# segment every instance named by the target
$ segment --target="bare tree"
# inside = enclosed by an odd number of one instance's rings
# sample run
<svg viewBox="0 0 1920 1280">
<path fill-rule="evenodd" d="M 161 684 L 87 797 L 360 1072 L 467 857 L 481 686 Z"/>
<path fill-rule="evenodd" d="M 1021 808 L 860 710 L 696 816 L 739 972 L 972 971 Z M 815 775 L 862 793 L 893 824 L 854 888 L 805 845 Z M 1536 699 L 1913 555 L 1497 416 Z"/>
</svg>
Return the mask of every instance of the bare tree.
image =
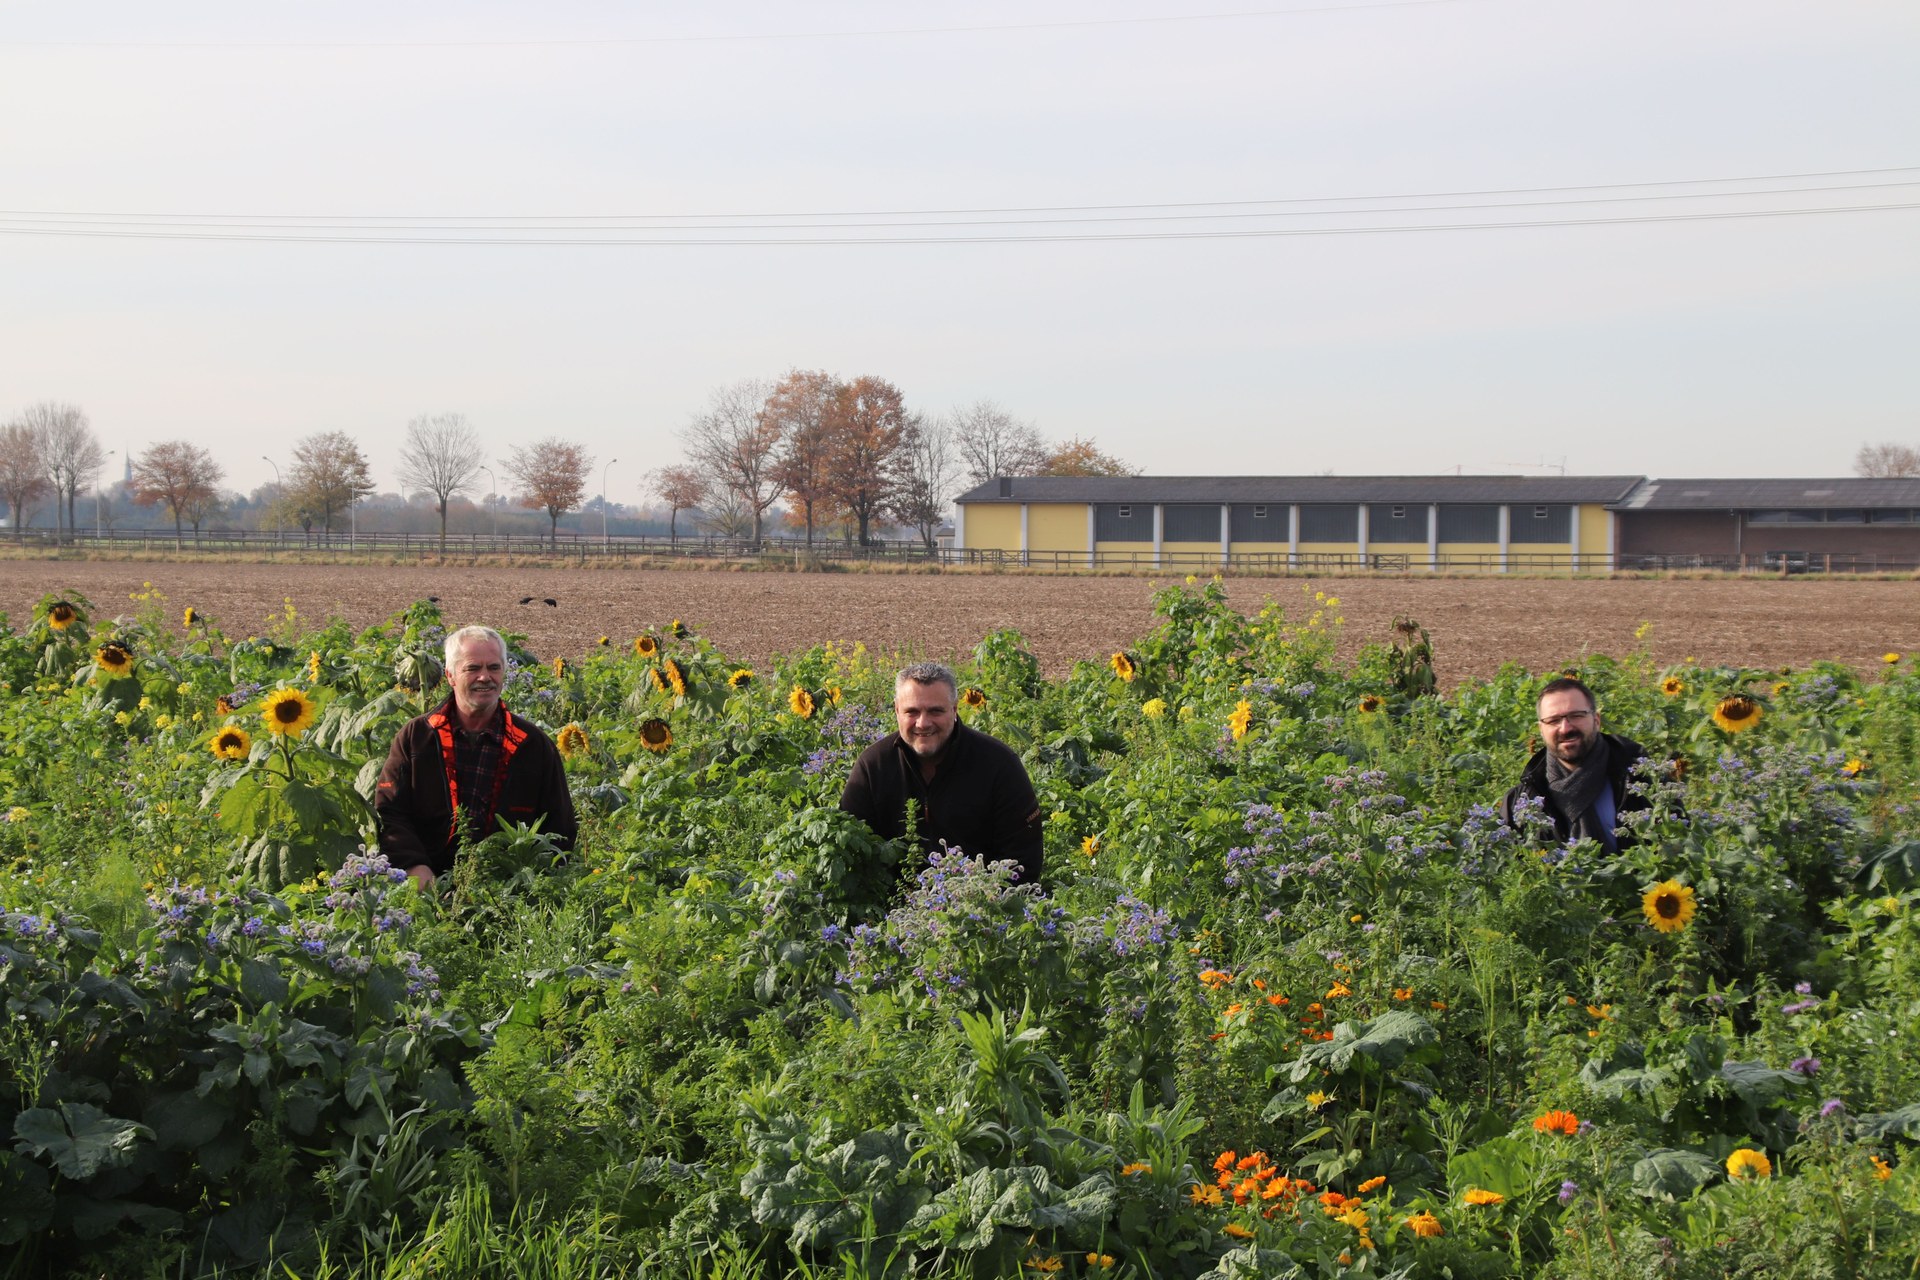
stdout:
<svg viewBox="0 0 1920 1280">
<path fill-rule="evenodd" d="M 706 499 L 708 485 L 704 477 L 694 468 L 685 466 L 659 468 L 649 474 L 648 483 L 651 491 L 670 507 L 670 544 L 677 544 L 677 516 L 680 511 L 698 509 Z"/>
<path fill-rule="evenodd" d="M 859 545 L 869 545 L 873 520 L 892 508 L 902 479 L 902 452 L 909 421 L 900 390 L 879 377 L 863 376 L 838 388 L 829 416 L 832 440 L 828 477 L 833 497 L 856 522 Z"/>
<path fill-rule="evenodd" d="M 703 507 L 701 521 L 710 533 L 729 540 L 742 540 L 754 529 L 755 519 L 753 514 L 737 494 L 723 491 L 716 500 Z"/>
<path fill-rule="evenodd" d="M 526 446 L 513 448 L 502 466 L 521 491 L 518 500 L 523 507 L 546 511 L 550 518 L 550 542 L 557 550 L 557 522 L 562 515 L 581 506 L 594 460 L 579 444 L 550 437 Z"/>
<path fill-rule="evenodd" d="M 75 528 L 76 493 L 84 486 L 90 487 L 104 466 L 106 456 L 93 433 L 86 414 L 78 406 L 56 401 L 44 401 L 28 406 L 19 419 L 40 436 L 41 458 L 56 501 L 56 529 L 60 529 L 60 509 L 64 503 L 66 536 L 71 537 Z"/>
<path fill-rule="evenodd" d="M 42 455 L 40 434 L 23 421 L 17 420 L 0 427 L 0 496 L 5 498 L 17 540 L 22 539 L 30 504 L 50 490 Z"/>
<path fill-rule="evenodd" d="M 830 464 L 832 449 L 832 405 L 841 384 L 827 372 L 793 370 L 775 386 L 767 401 L 767 413 L 779 434 L 780 442 L 774 475 L 790 501 L 802 509 L 807 546 L 813 546 L 818 510 L 831 502 Z"/>
<path fill-rule="evenodd" d="M 912 418 L 902 449 L 901 484 L 894 504 L 894 514 L 918 531 L 927 551 L 936 548 L 938 529 L 945 517 L 949 498 L 962 470 L 951 423 L 941 418 L 928 420 Z"/>
<path fill-rule="evenodd" d="M 182 544 L 182 518 L 191 520 L 198 534 L 201 522 L 218 498 L 217 484 L 224 472 L 208 449 L 186 441 L 161 441 L 147 448 L 133 461 L 133 501 L 142 506 L 164 504 L 175 524 L 177 548 Z"/>
<path fill-rule="evenodd" d="M 953 447 L 973 484 L 980 484 L 996 477 L 1037 474 L 1045 463 L 1050 449 L 1033 423 L 1019 420 L 992 400 L 982 400 L 955 410 L 952 416 Z"/>
<path fill-rule="evenodd" d="M 1043 464 L 1034 474 L 1061 477 L 1134 476 L 1140 471 L 1119 458 L 1101 451 L 1090 438 L 1074 437 L 1051 450 Z"/>
<path fill-rule="evenodd" d="M 1895 443 L 1883 442 L 1878 444 L 1862 445 L 1856 455 L 1854 466 L 1855 474 L 1864 477 L 1905 477 L 1920 476 L 1920 449 Z"/>
<path fill-rule="evenodd" d="M 472 488 L 483 468 L 482 451 L 478 435 L 462 414 L 453 412 L 414 417 L 408 425 L 402 448 L 399 478 L 403 486 L 426 491 L 433 496 L 440 523 L 439 551 L 445 553 L 448 504 L 451 498 Z"/>
<path fill-rule="evenodd" d="M 771 388 L 763 379 L 744 379 L 721 386 L 712 391 L 708 409 L 694 418 L 681 435 L 691 463 L 709 480 L 712 489 L 733 495 L 750 515 L 753 542 L 761 542 L 765 513 L 777 502 L 783 489 L 775 474 L 780 430 L 765 411 Z"/>
<path fill-rule="evenodd" d="M 289 485 L 293 498 L 304 516 L 302 524 L 308 531 L 316 518 L 326 534 L 331 535 L 333 517 L 373 490 L 368 462 L 356 443 L 345 432 L 331 431 L 305 436 L 294 446 Z"/>
</svg>

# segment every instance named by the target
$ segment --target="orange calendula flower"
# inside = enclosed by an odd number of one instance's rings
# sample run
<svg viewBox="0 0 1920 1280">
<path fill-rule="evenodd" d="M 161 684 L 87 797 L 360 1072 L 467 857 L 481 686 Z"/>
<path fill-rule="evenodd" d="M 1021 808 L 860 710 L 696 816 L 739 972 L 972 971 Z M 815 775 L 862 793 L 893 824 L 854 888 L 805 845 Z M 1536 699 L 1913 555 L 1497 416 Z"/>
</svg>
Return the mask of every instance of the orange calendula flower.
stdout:
<svg viewBox="0 0 1920 1280">
<path fill-rule="evenodd" d="M 1773 1171 L 1771 1161 L 1764 1153 L 1750 1148 L 1740 1148 L 1729 1155 L 1725 1164 L 1729 1177 L 1736 1180 L 1747 1179 L 1764 1179 L 1770 1177 Z"/>
<path fill-rule="evenodd" d="M 1213 1163 L 1213 1167 L 1216 1172 L 1224 1172 L 1234 1167 L 1237 1160 L 1237 1153 L 1229 1149 L 1219 1154 Z"/>
<path fill-rule="evenodd" d="M 1404 1221 L 1417 1237 L 1432 1238 L 1444 1235 L 1444 1229 L 1439 1219 L 1429 1211 L 1422 1211 L 1411 1216 Z"/>
<path fill-rule="evenodd" d="M 1277 1007 L 1289 1005 L 1291 1000 L 1287 996 L 1279 994 L 1271 994 L 1266 997 L 1267 1003 Z"/>
<path fill-rule="evenodd" d="M 1100 838 L 1096 835 L 1089 835 L 1083 838 L 1081 845 L 1081 853 L 1091 860 L 1097 856 L 1101 848 Z"/>
<path fill-rule="evenodd" d="M 1200 971 L 1199 980 L 1210 988 L 1216 990 L 1231 983 L 1234 979 L 1232 973 L 1210 968 Z"/>
<path fill-rule="evenodd" d="M 1152 1172 L 1152 1164 L 1144 1162 L 1133 1162 L 1122 1166 L 1120 1173 L 1122 1177 Z"/>
<path fill-rule="evenodd" d="M 1087 1266 L 1103 1270 L 1110 1269 L 1116 1265 L 1117 1260 L 1114 1255 L 1095 1252 L 1089 1252 L 1084 1256 Z"/>
<path fill-rule="evenodd" d="M 1874 1177 L 1879 1180 L 1889 1180 L 1892 1176 L 1892 1167 L 1882 1156 L 1872 1155 L 1870 1159 L 1874 1169 Z"/>
<path fill-rule="evenodd" d="M 1552 1109 L 1533 1120 L 1533 1127 L 1537 1132 L 1548 1133 L 1558 1133 L 1568 1136 L 1575 1136 L 1579 1131 L 1579 1120 L 1576 1114 L 1571 1111 Z"/>
<path fill-rule="evenodd" d="M 1325 998 L 1331 1000 L 1351 996 L 1351 990 L 1345 983 L 1336 981 L 1326 994 Z"/>
<path fill-rule="evenodd" d="M 1475 1187 L 1467 1190 L 1463 1196 L 1465 1203 L 1472 1206 L 1497 1206 L 1503 1204 L 1505 1199 L 1503 1194 Z"/>
<path fill-rule="evenodd" d="M 1223 1229 L 1226 1234 L 1237 1239 L 1251 1239 L 1255 1233 L 1250 1229 L 1236 1222 L 1228 1222 Z"/>
<path fill-rule="evenodd" d="M 1359 1185 L 1358 1192 L 1364 1195 L 1376 1190 L 1385 1185 L 1387 1180 L 1383 1174 L 1369 1179 Z"/>
<path fill-rule="evenodd" d="M 1220 1207 L 1223 1202 L 1223 1195 L 1217 1187 L 1197 1184 L 1189 1192 L 1192 1203 L 1199 1206 L 1207 1206 Z"/>
<path fill-rule="evenodd" d="M 1398 987 L 1393 990 L 1392 996 L 1395 1001 L 1405 1002 L 1412 999 L 1414 993 L 1412 988 L 1404 987 Z"/>
</svg>

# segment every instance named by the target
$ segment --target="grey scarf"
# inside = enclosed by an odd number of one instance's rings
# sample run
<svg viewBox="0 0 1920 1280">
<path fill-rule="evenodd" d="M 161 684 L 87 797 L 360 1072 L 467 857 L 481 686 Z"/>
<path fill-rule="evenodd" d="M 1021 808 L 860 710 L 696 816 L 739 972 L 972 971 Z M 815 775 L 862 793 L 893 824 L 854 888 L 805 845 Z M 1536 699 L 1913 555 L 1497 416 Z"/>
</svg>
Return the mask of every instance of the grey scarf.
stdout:
<svg viewBox="0 0 1920 1280">
<path fill-rule="evenodd" d="M 1609 784 L 1610 745 L 1605 735 L 1599 735 L 1584 761 L 1576 768 L 1570 768 L 1549 751 L 1546 763 L 1546 777 L 1556 806 L 1569 822 L 1569 841 L 1590 837 L 1610 849 L 1615 845 L 1615 836 L 1599 822 L 1592 811 L 1593 803 Z"/>
</svg>

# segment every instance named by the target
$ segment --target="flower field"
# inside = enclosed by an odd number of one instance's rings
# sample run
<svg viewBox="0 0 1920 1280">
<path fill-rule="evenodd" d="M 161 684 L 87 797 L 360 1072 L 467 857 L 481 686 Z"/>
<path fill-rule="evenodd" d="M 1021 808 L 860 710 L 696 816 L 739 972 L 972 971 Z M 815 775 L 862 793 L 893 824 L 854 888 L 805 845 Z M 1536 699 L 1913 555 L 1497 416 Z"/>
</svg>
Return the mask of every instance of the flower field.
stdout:
<svg viewBox="0 0 1920 1280">
<path fill-rule="evenodd" d="M 395 729 L 440 700 L 441 615 L 424 602 L 364 631 L 283 614 L 258 635 L 147 590 L 124 621 L 75 594 L 50 595 L 0 637 L 0 1276 L 1320 1277 L 1913 1276 L 1920 1253 L 1920 672 L 1897 652 L 1868 674 L 1834 662 L 1769 672 L 1593 656 L 1579 666 L 1612 730 L 1642 743 L 1654 765 L 1620 853 L 1501 825 L 1493 808 L 1526 763 L 1541 673 L 1510 667 L 1441 695 L 1417 621 L 1341 657 L 1337 600 L 1308 592 L 1245 617 L 1214 582 L 1161 591 L 1151 631 L 1052 680 L 1016 632 L 985 635 L 961 671 L 961 716 L 1022 753 L 1048 816 L 1043 884 L 951 849 L 926 859 L 879 841 L 835 805 L 852 758 L 891 727 L 892 669 L 854 646 L 738 661 L 678 622 L 582 642 L 551 663 L 518 653 L 504 700 L 548 729 L 565 756 L 582 832 L 571 856 L 529 827 L 491 835 L 429 896 L 368 851 L 371 786 Z"/>
</svg>

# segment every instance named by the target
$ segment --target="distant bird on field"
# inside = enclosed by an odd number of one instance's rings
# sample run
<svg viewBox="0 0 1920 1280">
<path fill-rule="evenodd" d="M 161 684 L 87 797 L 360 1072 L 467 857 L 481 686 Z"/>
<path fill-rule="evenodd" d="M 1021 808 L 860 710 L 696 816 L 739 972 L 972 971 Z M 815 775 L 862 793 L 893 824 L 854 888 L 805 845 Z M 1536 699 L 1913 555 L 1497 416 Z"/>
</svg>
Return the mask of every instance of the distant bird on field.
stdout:
<svg viewBox="0 0 1920 1280">
<path fill-rule="evenodd" d="M 440 602 L 440 598 L 437 596 L 429 596 L 427 599 L 429 603 L 434 603 L 436 604 Z"/>
<path fill-rule="evenodd" d="M 557 600 L 553 598 L 543 598 L 543 603 L 550 607 L 557 607 Z"/>
<path fill-rule="evenodd" d="M 535 598 L 531 596 L 520 598 L 518 604 L 523 605 L 523 606 L 531 603 Z"/>
</svg>

